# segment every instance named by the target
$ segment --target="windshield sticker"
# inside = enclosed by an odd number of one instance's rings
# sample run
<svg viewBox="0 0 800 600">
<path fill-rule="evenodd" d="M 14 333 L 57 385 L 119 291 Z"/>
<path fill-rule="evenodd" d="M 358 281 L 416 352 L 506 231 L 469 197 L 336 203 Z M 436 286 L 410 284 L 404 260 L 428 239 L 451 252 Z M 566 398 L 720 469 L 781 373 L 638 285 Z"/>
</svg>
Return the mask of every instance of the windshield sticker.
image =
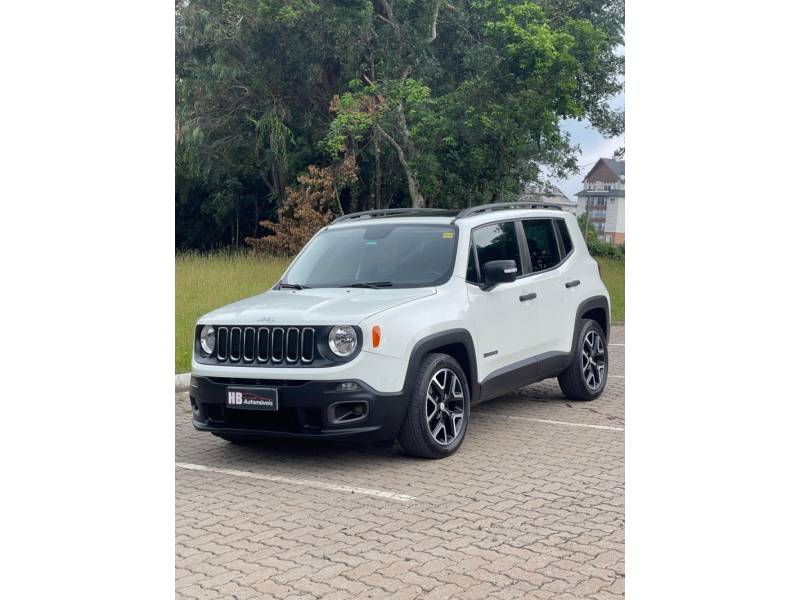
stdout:
<svg viewBox="0 0 800 600">
<path fill-rule="evenodd" d="M 450 231 L 448 231 L 442 233 L 442 238 L 445 239 L 453 239 L 454 237 L 454 232 Z"/>
<path fill-rule="evenodd" d="M 370 241 L 366 241 L 366 245 L 376 245 L 377 243 L 377 241 L 375 240 L 368 240 Z"/>
</svg>

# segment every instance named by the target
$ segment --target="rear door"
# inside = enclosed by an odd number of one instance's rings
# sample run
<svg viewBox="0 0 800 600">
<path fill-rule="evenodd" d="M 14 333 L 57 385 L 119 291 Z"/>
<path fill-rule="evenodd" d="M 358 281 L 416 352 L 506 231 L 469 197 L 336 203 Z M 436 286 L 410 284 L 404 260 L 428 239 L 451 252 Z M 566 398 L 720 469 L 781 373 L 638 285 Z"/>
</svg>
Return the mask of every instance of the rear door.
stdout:
<svg viewBox="0 0 800 600">
<path fill-rule="evenodd" d="M 551 352 L 566 352 L 570 351 L 574 310 L 570 311 L 567 284 L 567 269 L 564 254 L 553 218 L 534 218 L 521 220 L 521 227 L 527 252 L 528 272 L 523 279 L 527 294 L 536 294 L 536 298 L 527 304 L 531 316 L 523 321 L 528 328 L 526 337 L 529 342 L 528 352 L 530 356 L 536 356 Z"/>
<path fill-rule="evenodd" d="M 525 284 L 524 279 L 498 285 L 490 290 L 482 290 L 484 266 L 487 262 L 495 260 L 515 260 L 519 274 L 523 274 L 523 256 L 515 222 L 511 220 L 476 227 L 472 232 L 472 244 L 467 275 L 468 301 L 477 337 L 475 341 L 478 364 L 478 375 L 481 380 L 494 371 L 528 357 L 525 351 L 527 344 L 520 321 L 528 317 L 527 308 L 520 300 Z"/>
</svg>

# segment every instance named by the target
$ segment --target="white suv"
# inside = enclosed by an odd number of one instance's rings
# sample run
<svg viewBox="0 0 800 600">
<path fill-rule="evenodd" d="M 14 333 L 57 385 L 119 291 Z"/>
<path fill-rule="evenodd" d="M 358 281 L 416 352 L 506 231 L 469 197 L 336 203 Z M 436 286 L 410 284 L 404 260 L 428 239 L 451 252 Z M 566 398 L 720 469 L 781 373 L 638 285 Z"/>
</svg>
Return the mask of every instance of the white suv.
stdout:
<svg viewBox="0 0 800 600">
<path fill-rule="evenodd" d="M 547 378 L 556 377 L 566 398 L 591 401 L 603 392 L 608 372 L 609 295 L 583 240 L 575 217 L 551 205 L 507 202 L 454 211 L 431 209 L 399 209 L 356 213 L 338 218 L 311 239 L 271 290 L 210 312 L 197 321 L 190 392 L 194 427 L 235 443 L 261 436 L 359 439 L 378 442 L 398 440 L 408 454 L 435 459 L 455 453 L 466 435 L 472 405 Z"/>
</svg>

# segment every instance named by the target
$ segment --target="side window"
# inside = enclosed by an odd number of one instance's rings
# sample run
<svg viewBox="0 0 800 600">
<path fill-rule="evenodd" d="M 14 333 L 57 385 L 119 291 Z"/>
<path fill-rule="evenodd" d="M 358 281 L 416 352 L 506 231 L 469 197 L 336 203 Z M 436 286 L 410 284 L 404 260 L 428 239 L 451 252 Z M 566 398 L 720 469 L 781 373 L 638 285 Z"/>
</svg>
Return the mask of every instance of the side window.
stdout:
<svg viewBox="0 0 800 600">
<path fill-rule="evenodd" d="M 559 231 L 564 247 L 565 255 L 569 255 L 573 248 L 573 246 L 566 222 L 564 219 L 556 219 L 555 221 L 557 224 Z"/>
<path fill-rule="evenodd" d="M 519 273 L 522 273 L 521 258 L 513 221 L 482 226 L 472 231 L 472 239 L 477 252 L 481 273 L 484 271 L 484 265 L 488 262 L 496 260 L 514 260 Z"/>
<path fill-rule="evenodd" d="M 531 266 L 534 273 L 556 266 L 560 261 L 559 250 L 552 219 L 536 219 L 534 220 L 523 220 L 522 222 L 528 249 L 530 254 Z"/>
</svg>

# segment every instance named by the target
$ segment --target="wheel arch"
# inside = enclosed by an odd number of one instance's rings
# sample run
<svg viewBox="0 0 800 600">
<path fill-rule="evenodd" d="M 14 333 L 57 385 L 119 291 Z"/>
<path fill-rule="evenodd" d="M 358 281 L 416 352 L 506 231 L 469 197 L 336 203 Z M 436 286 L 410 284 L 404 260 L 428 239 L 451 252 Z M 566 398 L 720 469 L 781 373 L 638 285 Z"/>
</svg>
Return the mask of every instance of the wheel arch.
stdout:
<svg viewBox="0 0 800 600">
<path fill-rule="evenodd" d="M 421 362 L 424 356 L 430 353 L 438 352 L 450 355 L 458 362 L 467 376 L 470 393 L 471 403 L 475 403 L 480 398 L 480 387 L 477 376 L 477 365 L 473 340 L 471 334 L 465 329 L 454 329 L 433 334 L 418 341 L 414 346 L 410 355 L 403 390 L 409 398 Z"/>
<path fill-rule="evenodd" d="M 577 347 L 579 333 L 581 328 L 580 325 L 581 321 L 586 318 L 594 320 L 599 323 L 608 341 L 610 337 L 610 315 L 608 299 L 604 296 L 595 296 L 587 299 L 580 303 L 576 312 L 572 343 L 572 352 L 574 353 Z"/>
</svg>

